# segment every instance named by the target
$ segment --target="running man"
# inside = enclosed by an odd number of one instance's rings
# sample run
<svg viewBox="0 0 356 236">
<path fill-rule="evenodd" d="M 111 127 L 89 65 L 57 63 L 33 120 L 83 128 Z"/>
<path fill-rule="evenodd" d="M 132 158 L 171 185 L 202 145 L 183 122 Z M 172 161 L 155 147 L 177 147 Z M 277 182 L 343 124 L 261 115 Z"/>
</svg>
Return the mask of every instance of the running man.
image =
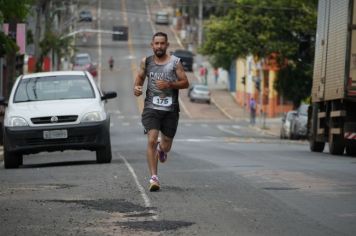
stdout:
<svg viewBox="0 0 356 236">
<path fill-rule="evenodd" d="M 158 32 L 153 35 L 151 45 L 153 51 L 153 55 L 142 59 L 139 71 L 136 77 L 134 87 L 134 96 L 140 96 L 143 92 L 142 87 L 146 78 L 148 77 L 146 94 L 142 116 L 142 123 L 147 133 L 148 138 L 147 149 L 147 157 L 148 165 L 151 177 L 149 191 L 158 191 L 160 188 L 160 183 L 158 177 L 158 160 L 163 163 L 167 158 L 167 153 L 171 150 L 173 139 L 176 133 L 179 117 L 179 104 L 178 99 L 179 93 L 178 89 L 184 89 L 189 87 L 189 83 L 179 58 L 173 55 L 168 55 L 166 52 L 169 45 L 167 34 L 162 32 Z M 160 141 L 157 140 L 160 135 Z"/>
</svg>

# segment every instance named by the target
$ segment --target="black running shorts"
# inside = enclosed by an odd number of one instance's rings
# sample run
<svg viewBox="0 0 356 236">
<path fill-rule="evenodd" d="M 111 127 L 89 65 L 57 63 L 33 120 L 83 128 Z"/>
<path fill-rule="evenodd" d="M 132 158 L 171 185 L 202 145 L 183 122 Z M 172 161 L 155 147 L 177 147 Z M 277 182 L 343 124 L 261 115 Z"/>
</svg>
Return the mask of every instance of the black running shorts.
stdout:
<svg viewBox="0 0 356 236">
<path fill-rule="evenodd" d="M 147 130 L 148 131 L 152 129 L 160 130 L 164 135 L 170 138 L 174 138 L 177 129 L 179 118 L 179 112 L 175 111 L 173 112 L 167 111 L 163 111 L 149 108 L 145 108 L 143 111 L 142 116 L 142 123 L 146 131 Z"/>
</svg>

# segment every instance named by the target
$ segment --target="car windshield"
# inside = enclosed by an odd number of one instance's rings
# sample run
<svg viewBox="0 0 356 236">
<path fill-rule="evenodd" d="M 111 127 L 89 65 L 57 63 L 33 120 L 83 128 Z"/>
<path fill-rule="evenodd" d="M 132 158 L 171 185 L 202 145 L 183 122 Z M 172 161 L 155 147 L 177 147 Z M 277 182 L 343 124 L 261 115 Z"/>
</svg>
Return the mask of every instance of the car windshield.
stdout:
<svg viewBox="0 0 356 236">
<path fill-rule="evenodd" d="M 88 79 L 84 76 L 76 75 L 62 75 L 58 76 L 38 77 L 21 79 L 16 90 L 14 98 L 14 103 L 22 102 L 35 101 L 58 100 L 69 99 L 73 99 L 94 98 L 95 96 L 93 88 L 91 84 Z"/>
<path fill-rule="evenodd" d="M 287 116 L 287 120 L 289 120 L 293 119 L 294 115 L 295 117 L 295 112 L 288 112 Z"/>
<path fill-rule="evenodd" d="M 83 65 L 90 64 L 90 58 L 86 56 L 79 56 L 81 57 L 76 57 L 75 60 L 75 64 L 79 65 Z"/>
<path fill-rule="evenodd" d="M 181 50 L 176 50 L 173 54 L 178 57 L 193 57 L 193 53 L 189 51 Z"/>
<path fill-rule="evenodd" d="M 299 109 L 299 111 L 300 115 L 307 116 L 308 114 L 308 105 L 301 105 Z"/>
<path fill-rule="evenodd" d="M 204 91 L 209 91 L 208 87 L 207 86 L 197 85 L 199 86 L 195 86 L 196 91 L 197 90 Z"/>
</svg>

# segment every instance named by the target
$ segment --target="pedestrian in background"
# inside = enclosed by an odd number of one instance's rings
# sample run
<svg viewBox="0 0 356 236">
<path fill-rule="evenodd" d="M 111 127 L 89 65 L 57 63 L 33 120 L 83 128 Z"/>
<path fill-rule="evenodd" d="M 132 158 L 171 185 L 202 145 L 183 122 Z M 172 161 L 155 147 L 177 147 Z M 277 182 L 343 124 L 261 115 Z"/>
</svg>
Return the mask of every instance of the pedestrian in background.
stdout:
<svg viewBox="0 0 356 236">
<path fill-rule="evenodd" d="M 250 100 L 249 106 L 250 108 L 250 123 L 251 125 L 255 125 L 256 111 L 256 102 L 254 98 L 252 97 Z"/>
<path fill-rule="evenodd" d="M 109 62 L 109 67 L 111 71 L 113 70 L 114 62 L 114 60 L 112 56 L 111 56 L 108 62 Z"/>
<path fill-rule="evenodd" d="M 219 72 L 218 68 L 214 68 L 214 76 L 215 84 L 217 84 L 219 77 Z"/>
<path fill-rule="evenodd" d="M 204 76 L 205 80 L 205 85 L 209 84 L 208 83 L 208 68 L 206 67 L 204 68 L 205 70 Z"/>
<path fill-rule="evenodd" d="M 199 68 L 199 73 L 200 79 L 202 82 L 205 78 L 205 67 L 202 65 L 200 65 Z"/>
</svg>

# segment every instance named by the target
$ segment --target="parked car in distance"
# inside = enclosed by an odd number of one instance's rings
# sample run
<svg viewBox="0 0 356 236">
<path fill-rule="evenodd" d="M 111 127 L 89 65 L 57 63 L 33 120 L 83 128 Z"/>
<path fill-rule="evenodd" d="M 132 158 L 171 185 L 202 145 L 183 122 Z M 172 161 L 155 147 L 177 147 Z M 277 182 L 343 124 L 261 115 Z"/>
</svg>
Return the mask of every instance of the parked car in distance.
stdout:
<svg viewBox="0 0 356 236">
<path fill-rule="evenodd" d="M 81 12 L 80 10 L 79 17 L 79 21 L 90 22 L 92 21 L 92 14 L 90 10 L 82 10 Z"/>
<path fill-rule="evenodd" d="M 164 24 L 168 25 L 169 23 L 169 13 L 164 11 L 160 11 L 156 13 L 155 16 L 155 23 L 158 24 Z"/>
<path fill-rule="evenodd" d="M 4 165 L 5 168 L 18 168 L 23 162 L 23 154 L 33 154 L 45 151 L 84 150 L 96 151 L 96 161 L 99 163 L 110 163 L 112 158 L 110 139 L 110 117 L 105 108 L 106 100 L 117 97 L 116 92 L 104 92 L 100 90 L 90 73 L 86 71 L 58 71 L 56 72 L 46 72 L 23 75 L 17 78 L 11 91 L 8 102 L 4 98 L 0 98 L 0 104 L 6 106 L 4 121 L 4 143 L 3 147 Z"/>
<path fill-rule="evenodd" d="M 289 111 L 283 115 L 282 119 L 282 123 L 280 133 L 280 138 L 283 139 L 291 139 L 291 124 L 293 119 L 295 119 L 296 115 L 297 112 L 294 110 L 290 111 Z"/>
<path fill-rule="evenodd" d="M 296 115 L 294 119 L 291 122 L 291 138 L 294 139 L 306 138 L 307 136 L 307 127 L 308 113 L 308 109 L 309 105 L 307 104 L 301 104 L 296 111 Z"/>
<path fill-rule="evenodd" d="M 90 72 L 92 75 L 92 76 L 96 77 L 97 75 L 97 65 L 93 63 L 91 58 L 89 54 L 87 53 L 79 53 L 75 55 L 73 61 L 73 70 L 86 71 Z"/>
<path fill-rule="evenodd" d="M 191 51 L 187 50 L 180 49 L 176 49 L 172 54 L 181 59 L 181 62 L 185 71 L 193 71 L 194 55 Z"/>
<path fill-rule="evenodd" d="M 113 32 L 114 32 L 112 36 L 112 40 L 115 41 L 128 41 L 128 32 L 129 34 L 128 27 L 126 26 L 115 26 L 117 25 L 113 26 Z"/>
<path fill-rule="evenodd" d="M 190 99 L 190 101 L 198 101 L 205 102 L 209 104 L 211 103 L 211 92 L 207 85 L 197 84 L 195 85 L 193 85 L 188 91 L 188 95 Z"/>
</svg>

